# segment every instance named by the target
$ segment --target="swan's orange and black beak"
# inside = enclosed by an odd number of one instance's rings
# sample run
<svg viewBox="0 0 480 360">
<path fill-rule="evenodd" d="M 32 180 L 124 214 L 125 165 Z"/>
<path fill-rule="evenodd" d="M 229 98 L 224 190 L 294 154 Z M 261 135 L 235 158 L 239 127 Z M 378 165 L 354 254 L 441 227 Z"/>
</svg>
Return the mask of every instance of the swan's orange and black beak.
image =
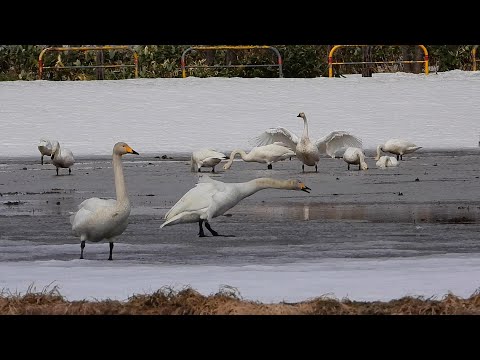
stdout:
<svg viewBox="0 0 480 360">
<path fill-rule="evenodd" d="M 140 154 L 131 148 L 132 147 L 127 146 L 126 149 L 127 153 L 129 153 L 138 155 Z"/>
<path fill-rule="evenodd" d="M 311 192 L 308 190 L 312 190 L 310 188 L 302 183 L 301 186 L 301 190 L 306 192 L 309 193 Z"/>
</svg>

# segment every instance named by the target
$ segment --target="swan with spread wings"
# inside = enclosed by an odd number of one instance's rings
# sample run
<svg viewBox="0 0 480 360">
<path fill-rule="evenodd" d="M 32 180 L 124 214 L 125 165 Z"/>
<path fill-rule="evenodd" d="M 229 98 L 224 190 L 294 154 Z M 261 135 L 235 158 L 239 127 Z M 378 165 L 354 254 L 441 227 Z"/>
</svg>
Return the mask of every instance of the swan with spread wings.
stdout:
<svg viewBox="0 0 480 360">
<path fill-rule="evenodd" d="M 299 137 L 289 130 L 282 127 L 271 128 L 266 130 L 259 136 L 253 139 L 255 146 L 261 146 L 277 142 L 281 142 L 295 152 L 297 157 L 302 163 L 302 170 L 305 171 L 304 166 L 315 166 L 315 171 L 318 172 L 318 164 L 321 154 L 326 154 L 334 159 L 336 153 L 341 150 L 350 147 L 355 147 L 362 148 L 362 143 L 361 139 L 345 131 L 334 131 L 314 142 L 310 140 L 308 132 L 308 124 L 306 116 L 304 112 L 300 112 L 297 117 L 303 118 L 304 124 L 303 136 Z"/>
</svg>

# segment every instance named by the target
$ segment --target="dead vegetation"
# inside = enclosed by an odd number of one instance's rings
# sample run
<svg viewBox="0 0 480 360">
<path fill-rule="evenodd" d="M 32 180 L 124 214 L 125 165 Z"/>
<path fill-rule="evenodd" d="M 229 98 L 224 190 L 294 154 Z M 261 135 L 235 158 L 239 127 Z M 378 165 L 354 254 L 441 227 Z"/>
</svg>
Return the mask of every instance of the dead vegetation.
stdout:
<svg viewBox="0 0 480 360">
<path fill-rule="evenodd" d="M 442 299 L 426 299 L 419 297 L 405 297 L 387 302 L 376 301 L 372 302 L 353 301 L 346 299 L 341 300 L 324 296 L 297 303 L 285 303 L 267 304 L 243 299 L 235 288 L 224 286 L 218 293 L 206 296 L 201 294 L 189 287 L 181 290 L 175 290 L 169 287 L 164 287 L 151 294 L 133 295 L 126 301 L 108 300 L 94 300 L 68 301 L 59 292 L 57 287 L 36 292 L 30 287 L 25 294 L 13 294 L 2 291 L 0 295 L 0 314 L 5 315 L 461 315 L 480 314 L 480 295 L 478 291 L 466 299 L 450 294 L 445 295 Z"/>
</svg>

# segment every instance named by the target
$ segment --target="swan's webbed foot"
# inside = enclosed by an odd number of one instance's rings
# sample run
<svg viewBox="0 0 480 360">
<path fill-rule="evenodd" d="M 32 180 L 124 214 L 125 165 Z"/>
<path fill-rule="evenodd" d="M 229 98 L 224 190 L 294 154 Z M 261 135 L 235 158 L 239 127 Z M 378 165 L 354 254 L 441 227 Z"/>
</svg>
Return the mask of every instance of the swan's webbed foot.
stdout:
<svg viewBox="0 0 480 360">
<path fill-rule="evenodd" d="M 113 260 L 112 255 L 114 244 L 113 242 L 109 242 L 109 247 L 110 251 L 108 260 Z"/>
<path fill-rule="evenodd" d="M 218 232 L 217 232 L 211 228 L 211 227 L 208 222 L 205 222 L 205 226 L 210 232 L 213 236 L 219 236 Z"/>
<path fill-rule="evenodd" d="M 80 259 L 84 259 L 83 254 L 83 253 L 85 246 L 85 241 L 83 241 L 85 240 L 81 241 L 81 252 Z"/>
<path fill-rule="evenodd" d="M 267 170 L 268 168 L 269 170 L 273 169 L 272 164 L 270 164 L 267 166 Z"/>
</svg>

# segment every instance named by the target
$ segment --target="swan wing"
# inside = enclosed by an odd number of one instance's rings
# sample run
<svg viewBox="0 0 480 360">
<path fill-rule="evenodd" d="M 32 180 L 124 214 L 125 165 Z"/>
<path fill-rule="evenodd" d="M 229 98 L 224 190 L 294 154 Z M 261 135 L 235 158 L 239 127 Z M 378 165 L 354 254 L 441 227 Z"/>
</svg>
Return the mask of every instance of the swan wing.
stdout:
<svg viewBox="0 0 480 360">
<path fill-rule="evenodd" d="M 72 229 L 78 228 L 84 223 L 88 221 L 95 213 L 99 209 L 103 207 L 115 207 L 117 200 L 113 199 L 88 198 L 78 205 L 78 211 L 70 216 L 70 222 L 72 225 Z"/>
<path fill-rule="evenodd" d="M 262 146 L 270 144 L 277 142 L 281 142 L 285 146 L 289 148 L 294 151 L 299 140 L 298 136 L 297 136 L 289 130 L 282 127 L 278 127 L 274 128 L 270 128 L 266 130 L 258 136 L 249 141 L 255 145 L 253 146 Z"/>
<path fill-rule="evenodd" d="M 322 138 L 316 141 L 315 144 L 319 150 L 320 153 L 330 155 L 333 159 L 337 152 L 350 147 L 362 148 L 362 140 L 359 138 L 345 131 L 333 131 Z"/>
<path fill-rule="evenodd" d="M 177 215 L 183 212 L 193 212 L 208 209 L 216 192 L 224 190 L 225 184 L 222 182 L 214 180 L 207 176 L 202 176 L 197 183 L 195 187 L 191 189 L 181 197 L 174 206 L 165 214 L 164 219 L 168 220 Z"/>
</svg>

